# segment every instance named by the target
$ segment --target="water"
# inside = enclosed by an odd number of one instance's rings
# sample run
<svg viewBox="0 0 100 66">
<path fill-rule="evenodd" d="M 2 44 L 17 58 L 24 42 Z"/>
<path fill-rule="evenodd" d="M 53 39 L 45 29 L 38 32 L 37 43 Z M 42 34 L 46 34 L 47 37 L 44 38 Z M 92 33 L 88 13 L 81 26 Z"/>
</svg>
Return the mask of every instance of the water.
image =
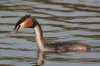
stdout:
<svg viewBox="0 0 100 66">
<path fill-rule="evenodd" d="M 0 66 L 34 66 L 38 64 L 39 63 L 43 66 L 85 66 L 99 66 L 100 64 L 100 0 L 0 0 Z M 35 34 L 33 30 L 34 29 L 27 29 L 29 28 L 20 31 L 15 35 L 12 37 L 8 37 L 7 35 L 13 30 L 15 23 L 23 16 L 27 14 L 31 15 L 36 18 L 41 25 L 43 30 L 45 39 L 49 42 L 60 41 L 71 40 L 83 42 L 93 46 L 97 48 L 93 49 L 89 52 L 77 53 L 78 52 L 59 53 L 46 53 L 42 55 L 38 51 L 37 45 L 35 39 Z M 42 62 L 41 60 L 40 58 L 42 58 Z M 42 63 L 44 60 L 44 64 Z"/>
</svg>

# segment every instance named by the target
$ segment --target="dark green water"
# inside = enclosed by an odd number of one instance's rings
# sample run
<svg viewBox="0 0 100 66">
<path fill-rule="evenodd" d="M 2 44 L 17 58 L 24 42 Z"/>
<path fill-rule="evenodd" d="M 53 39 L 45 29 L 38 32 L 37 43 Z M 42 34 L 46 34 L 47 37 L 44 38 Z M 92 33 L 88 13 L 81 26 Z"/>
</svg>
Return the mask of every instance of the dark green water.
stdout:
<svg viewBox="0 0 100 66">
<path fill-rule="evenodd" d="M 100 66 L 100 0 L 0 0 L 0 66 L 34 66 L 39 63 L 37 60 L 40 60 L 41 65 L 44 66 Z M 36 18 L 41 25 L 44 33 L 45 40 L 49 42 L 59 41 L 72 40 L 83 42 L 95 47 L 95 49 L 92 49 L 91 52 L 75 53 L 76 52 L 60 53 L 46 53 L 45 56 L 38 52 L 37 44 L 36 43 L 35 38 L 35 34 L 33 30 L 34 29 L 25 29 L 18 32 L 15 36 L 11 37 L 7 37 L 7 35 L 13 30 L 15 23 L 23 16 L 27 14 L 31 15 Z M 42 58 L 44 62 L 44 65 L 42 62 L 40 58 Z"/>
</svg>

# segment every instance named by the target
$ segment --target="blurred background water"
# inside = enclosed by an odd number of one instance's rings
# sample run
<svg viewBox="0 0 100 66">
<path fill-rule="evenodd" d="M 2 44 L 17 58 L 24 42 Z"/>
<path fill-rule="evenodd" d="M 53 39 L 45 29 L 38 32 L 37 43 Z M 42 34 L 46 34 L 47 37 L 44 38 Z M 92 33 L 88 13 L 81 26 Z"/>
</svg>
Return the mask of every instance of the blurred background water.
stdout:
<svg viewBox="0 0 100 66">
<path fill-rule="evenodd" d="M 33 30 L 34 29 L 27 29 L 29 28 L 19 31 L 15 36 L 11 37 L 7 37 L 8 33 L 12 31 L 14 27 L 16 22 L 22 17 L 27 14 L 32 15 L 33 18 L 34 16 L 41 25 L 44 33 L 45 40 L 49 42 L 60 41 L 71 40 L 83 42 L 95 47 L 91 52 L 77 53 L 73 52 L 63 53 L 46 53 L 45 56 L 44 61 L 44 65 L 41 60 L 42 66 L 70 66 L 100 66 L 100 0 L 0 0 L 0 66 L 35 66 L 37 63 L 38 58 L 39 60 L 39 55 L 36 41 L 35 40 L 35 34 Z M 42 56 L 41 54 L 40 52 L 40 56 Z"/>
</svg>

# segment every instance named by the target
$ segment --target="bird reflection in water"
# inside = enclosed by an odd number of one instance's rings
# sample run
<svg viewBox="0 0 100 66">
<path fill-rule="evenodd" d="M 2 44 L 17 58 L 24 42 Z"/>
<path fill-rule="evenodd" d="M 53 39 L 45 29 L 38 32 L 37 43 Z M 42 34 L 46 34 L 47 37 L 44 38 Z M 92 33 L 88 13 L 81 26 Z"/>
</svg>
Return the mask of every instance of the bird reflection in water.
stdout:
<svg viewBox="0 0 100 66">
<path fill-rule="evenodd" d="M 43 51 L 38 51 L 37 56 L 37 61 L 35 66 L 42 66 L 44 64 L 45 58 L 45 52 Z"/>
<path fill-rule="evenodd" d="M 58 62 L 62 62 L 67 63 L 68 62 L 69 63 L 70 62 L 79 63 L 77 62 L 81 63 L 79 62 L 84 63 L 88 63 L 95 62 L 92 60 L 98 60 L 96 59 L 100 60 L 100 59 L 96 58 L 73 58 L 69 56 L 73 56 L 72 55 L 60 53 L 61 54 L 58 53 L 51 53 L 51 54 L 55 54 L 60 55 L 60 57 L 54 57 L 48 58 L 45 56 L 49 54 L 50 53 L 42 51 L 38 51 L 37 56 L 37 60 L 35 65 L 32 66 L 43 66 L 44 65 L 46 60 Z M 61 57 L 62 54 L 62 56 L 68 56 L 66 57 Z"/>
</svg>

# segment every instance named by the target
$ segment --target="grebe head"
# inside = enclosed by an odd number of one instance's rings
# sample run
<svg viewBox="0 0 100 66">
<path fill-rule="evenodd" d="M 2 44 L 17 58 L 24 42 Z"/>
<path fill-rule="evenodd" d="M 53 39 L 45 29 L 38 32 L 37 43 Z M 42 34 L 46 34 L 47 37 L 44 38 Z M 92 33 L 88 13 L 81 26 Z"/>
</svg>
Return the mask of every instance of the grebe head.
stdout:
<svg viewBox="0 0 100 66">
<path fill-rule="evenodd" d="M 36 25 L 36 20 L 31 17 L 31 15 L 26 15 L 20 19 L 16 24 L 14 29 L 11 33 L 11 35 L 15 34 L 18 30 L 20 30 L 24 28 L 34 28 Z"/>
</svg>

